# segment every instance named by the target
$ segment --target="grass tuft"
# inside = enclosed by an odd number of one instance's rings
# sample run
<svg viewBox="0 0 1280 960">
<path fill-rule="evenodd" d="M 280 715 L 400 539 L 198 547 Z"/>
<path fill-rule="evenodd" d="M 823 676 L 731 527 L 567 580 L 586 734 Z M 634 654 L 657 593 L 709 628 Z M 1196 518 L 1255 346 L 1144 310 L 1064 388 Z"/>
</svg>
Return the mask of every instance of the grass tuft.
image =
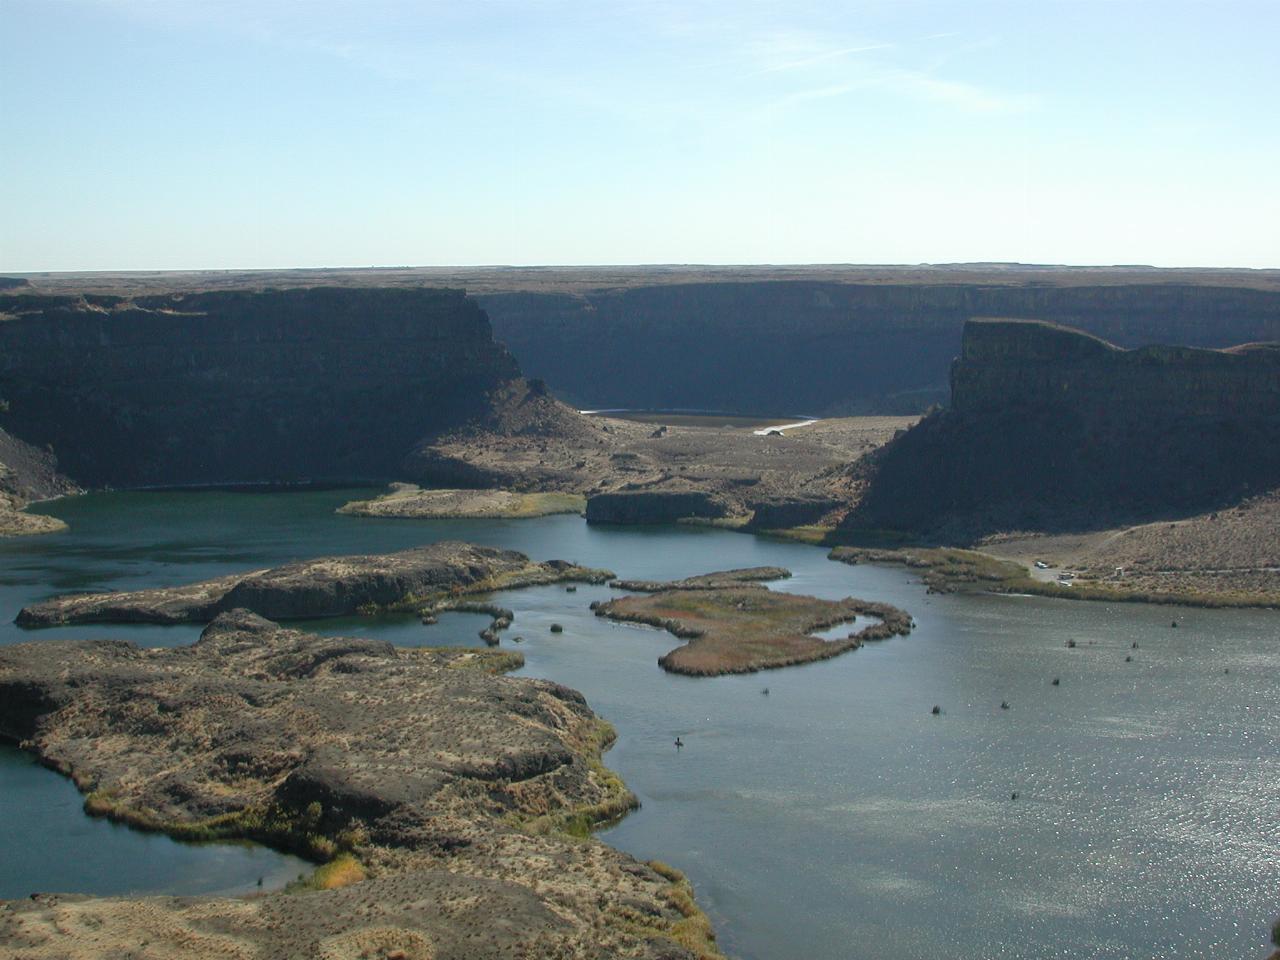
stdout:
<svg viewBox="0 0 1280 960">
<path fill-rule="evenodd" d="M 291 882 L 286 887 L 286 893 L 299 893 L 322 890 L 331 890 L 352 885 L 366 879 L 367 874 L 361 863 L 351 853 L 341 853 L 328 862 L 321 865 L 314 870 L 311 875 Z"/>
</svg>

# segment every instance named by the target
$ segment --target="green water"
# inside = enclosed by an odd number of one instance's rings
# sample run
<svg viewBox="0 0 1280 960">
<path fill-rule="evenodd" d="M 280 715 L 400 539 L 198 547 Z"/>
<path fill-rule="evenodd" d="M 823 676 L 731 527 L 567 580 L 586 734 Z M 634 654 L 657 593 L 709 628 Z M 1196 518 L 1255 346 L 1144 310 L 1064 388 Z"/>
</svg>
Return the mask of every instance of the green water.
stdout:
<svg viewBox="0 0 1280 960">
<path fill-rule="evenodd" d="M 1280 912 L 1280 616 L 1264 611 L 1206 611 L 1004 597 L 930 596 L 903 570 L 831 563 L 820 549 L 714 530 L 597 528 L 569 515 L 522 521 L 399 521 L 334 516 L 332 510 L 356 491 L 277 494 L 189 493 L 96 495 L 46 506 L 73 525 L 70 534 L 0 544 L 0 643 L 66 636 L 118 636 L 149 644 L 189 643 L 196 627 L 79 627 L 24 633 L 8 622 L 21 605 L 54 593 L 175 583 L 324 553 L 379 552 L 447 538 L 468 539 L 613 569 L 630 578 L 670 578 L 734 566 L 780 564 L 796 574 L 773 588 L 835 598 L 850 594 L 903 606 L 919 621 L 915 633 L 822 663 L 756 675 L 699 680 L 666 674 L 655 665 L 671 639 L 657 630 L 600 621 L 586 607 L 613 592 L 605 587 L 544 587 L 502 594 L 517 619 L 504 637 L 524 636 L 525 673 L 552 678 L 581 690 L 621 736 L 607 760 L 639 795 L 644 806 L 602 837 L 639 857 L 661 859 L 687 870 L 729 953 L 750 960 L 769 958 L 1213 958 L 1264 956 L 1268 925 Z M 73 787 L 50 772 L 29 767 L 31 790 L 13 802 L 5 779 L 1 863 L 40 861 L 63 870 L 32 888 L 69 889 L 98 845 L 112 842 L 117 873 L 155 857 L 152 838 L 84 818 L 74 797 L 63 829 L 107 827 L 110 837 L 86 832 L 74 849 L 50 846 L 41 808 Z M 472 643 L 485 618 L 457 614 L 430 628 L 409 617 L 313 624 L 327 632 L 363 633 L 402 643 Z M 0 776 L 8 777 L 16 758 L 1 753 Z M 112 890 L 110 873 L 91 889 Z M 260 874 L 245 863 L 241 882 Z"/>
</svg>

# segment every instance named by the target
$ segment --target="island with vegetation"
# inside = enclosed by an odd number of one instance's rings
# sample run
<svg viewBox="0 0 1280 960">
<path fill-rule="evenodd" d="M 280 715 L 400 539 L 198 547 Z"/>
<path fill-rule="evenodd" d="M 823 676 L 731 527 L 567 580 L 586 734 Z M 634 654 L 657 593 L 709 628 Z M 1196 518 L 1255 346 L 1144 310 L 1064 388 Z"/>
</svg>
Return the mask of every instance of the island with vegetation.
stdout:
<svg viewBox="0 0 1280 960">
<path fill-rule="evenodd" d="M 619 581 L 620 588 L 650 592 L 645 596 L 624 596 L 596 605 L 595 614 L 620 622 L 645 624 L 666 630 L 687 643 L 659 658 L 659 665 L 669 672 L 695 676 L 713 676 L 780 668 L 827 659 L 858 648 L 864 643 L 910 633 L 913 624 L 908 613 L 886 604 L 850 598 L 834 601 L 770 590 L 759 581 L 791 575 L 781 568 L 752 568 L 717 572 L 673 582 Z M 828 640 L 812 635 L 819 631 L 866 617 L 873 622 L 841 638 Z"/>
</svg>

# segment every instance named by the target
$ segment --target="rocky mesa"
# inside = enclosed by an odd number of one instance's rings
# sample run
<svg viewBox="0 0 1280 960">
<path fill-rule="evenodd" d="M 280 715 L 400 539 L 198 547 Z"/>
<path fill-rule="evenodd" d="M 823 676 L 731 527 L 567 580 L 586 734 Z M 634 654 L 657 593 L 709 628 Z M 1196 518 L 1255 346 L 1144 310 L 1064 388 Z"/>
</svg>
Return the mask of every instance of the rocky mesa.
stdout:
<svg viewBox="0 0 1280 960">
<path fill-rule="evenodd" d="M 394 290 L 329 288 L 168 294 L 131 298 L 107 295 L 51 296 L 17 293 L 0 298 L 0 394 L 8 402 L 0 426 L 37 448 L 52 450 L 64 472 L 86 487 L 120 487 L 402 479 L 403 460 L 418 441 L 487 414 L 492 392 L 521 376 L 514 357 L 494 340 L 486 314 L 460 290 Z"/>
<path fill-rule="evenodd" d="M 953 364 L 951 406 L 932 414 L 857 467 L 871 477 L 865 496 L 846 521 L 846 530 L 886 528 L 969 542 L 994 531 L 1088 529 L 1221 507 L 1280 485 L 1280 343 L 1260 343 L 1219 350 L 1161 345 L 1125 350 L 1083 332 L 1037 321 L 976 319 L 966 324 L 961 353 Z"/>
</svg>

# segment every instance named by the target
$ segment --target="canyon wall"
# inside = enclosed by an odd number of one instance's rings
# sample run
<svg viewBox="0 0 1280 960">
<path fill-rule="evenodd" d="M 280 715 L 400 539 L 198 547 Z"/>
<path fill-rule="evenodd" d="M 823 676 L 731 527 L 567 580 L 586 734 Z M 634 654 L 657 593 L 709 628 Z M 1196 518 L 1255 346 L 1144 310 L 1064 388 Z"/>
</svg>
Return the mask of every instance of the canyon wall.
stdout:
<svg viewBox="0 0 1280 960">
<path fill-rule="evenodd" d="M 914 413 L 947 401 L 949 365 L 960 349 L 963 323 L 973 316 L 1029 316 L 1078 327 L 1125 347 L 1164 342 L 1209 347 L 1280 338 L 1280 291 L 1166 282 L 1087 286 L 815 282 L 807 281 L 673 283 L 570 293 L 498 292 L 478 297 L 492 319 L 496 336 L 511 348 L 528 375 L 544 379 L 559 396 L 583 408 L 680 408 L 768 414 Z"/>
<path fill-rule="evenodd" d="M 490 391 L 520 375 L 514 357 L 494 340 L 486 314 L 460 291 L 429 289 L 394 290 L 330 288 L 156 295 L 143 297 L 10 295 L 0 300 L 0 395 L 7 404 L 0 426 L 24 441 L 56 455 L 60 469 L 85 487 L 393 479 L 416 441 L 485 414 Z"/>
<path fill-rule="evenodd" d="M 1083 529 L 1214 508 L 1280 485 L 1280 343 L 1251 344 L 1223 350 L 1159 346 L 1126 350 L 1082 332 L 1034 321 L 976 320 L 966 324 L 961 352 L 952 369 L 952 406 L 931 415 L 857 467 L 871 478 L 863 500 L 846 522 L 849 527 L 930 532 L 955 540 L 1000 530 Z"/>
<path fill-rule="evenodd" d="M 1186 424 L 1193 421 L 1248 420 L 1267 414 L 1280 417 L 1280 343 L 1254 343 L 1217 351 L 1183 346 L 1152 345 L 1128 350 L 1073 329 L 1032 321 L 975 318 L 965 328 L 961 354 L 952 365 L 951 408 L 963 415 L 1023 413 L 1036 408 L 1088 424 L 1090 431 L 1114 431 L 1130 425 Z"/>
</svg>

